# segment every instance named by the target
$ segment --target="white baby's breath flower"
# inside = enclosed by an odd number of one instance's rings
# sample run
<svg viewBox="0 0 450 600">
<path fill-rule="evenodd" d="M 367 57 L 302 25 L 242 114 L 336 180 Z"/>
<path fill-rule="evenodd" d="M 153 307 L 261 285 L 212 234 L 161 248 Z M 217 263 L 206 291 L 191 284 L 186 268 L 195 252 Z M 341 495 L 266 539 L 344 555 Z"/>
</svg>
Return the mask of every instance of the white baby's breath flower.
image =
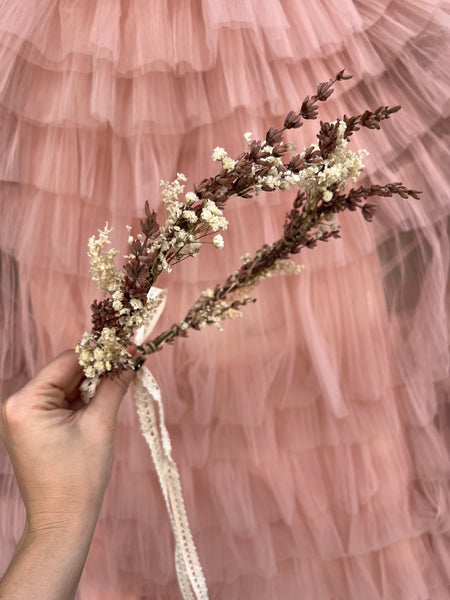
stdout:
<svg viewBox="0 0 450 600">
<path fill-rule="evenodd" d="M 194 203 L 199 199 L 197 195 L 193 192 L 191 191 L 186 194 L 185 197 L 186 204 L 189 205 Z"/>
<path fill-rule="evenodd" d="M 212 215 L 211 211 L 207 208 L 203 208 L 200 216 L 202 221 L 207 223 L 211 220 L 213 215 Z"/>
<path fill-rule="evenodd" d="M 195 212 L 196 211 L 188 210 L 184 210 L 182 214 L 182 215 L 188 222 L 192 223 L 196 223 L 198 220 L 197 216 Z"/>
<path fill-rule="evenodd" d="M 217 234 L 213 239 L 212 242 L 215 247 L 221 249 L 224 247 L 224 242 L 223 238 L 221 234 Z"/>
<path fill-rule="evenodd" d="M 143 306 L 142 301 L 138 299 L 131 299 L 130 302 L 130 304 L 134 310 L 138 310 L 142 308 Z"/>
<path fill-rule="evenodd" d="M 92 279 L 97 282 L 99 288 L 103 291 L 112 293 L 117 290 L 123 278 L 123 273 L 117 269 L 114 263 L 114 258 L 119 253 L 115 249 L 105 250 L 104 246 L 111 243 L 109 238 L 112 228 L 106 223 L 104 230 L 99 230 L 99 237 L 92 236 L 88 242 L 88 255 L 91 267 Z"/>
<path fill-rule="evenodd" d="M 181 254 L 186 254 L 191 256 L 194 257 L 198 256 L 201 247 L 201 243 L 197 243 L 193 242 L 195 243 L 189 243 L 184 246 L 181 251 Z"/>
<path fill-rule="evenodd" d="M 94 351 L 93 355 L 95 360 L 100 360 L 104 359 L 104 351 L 100 348 L 95 348 Z"/>
<path fill-rule="evenodd" d="M 227 156 L 222 161 L 222 165 L 223 169 L 227 170 L 231 170 L 235 167 L 236 163 L 236 161 L 231 158 Z"/>
<path fill-rule="evenodd" d="M 227 153 L 224 148 L 220 147 L 216 147 L 213 151 L 212 156 L 212 160 L 215 161 L 222 161 L 223 159 L 227 157 Z"/>
<path fill-rule="evenodd" d="M 207 224 L 212 231 L 217 231 L 220 229 L 226 229 L 228 225 L 228 221 L 223 216 L 222 210 L 211 200 L 207 200 L 204 205 L 200 217 L 203 222 Z"/>
<path fill-rule="evenodd" d="M 328 202 L 332 200 L 333 196 L 333 194 L 330 190 L 326 190 L 323 194 L 322 198 L 324 202 Z"/>
<path fill-rule="evenodd" d="M 92 378 L 96 375 L 95 370 L 93 366 L 89 366 L 85 368 L 84 373 L 87 378 Z"/>
</svg>

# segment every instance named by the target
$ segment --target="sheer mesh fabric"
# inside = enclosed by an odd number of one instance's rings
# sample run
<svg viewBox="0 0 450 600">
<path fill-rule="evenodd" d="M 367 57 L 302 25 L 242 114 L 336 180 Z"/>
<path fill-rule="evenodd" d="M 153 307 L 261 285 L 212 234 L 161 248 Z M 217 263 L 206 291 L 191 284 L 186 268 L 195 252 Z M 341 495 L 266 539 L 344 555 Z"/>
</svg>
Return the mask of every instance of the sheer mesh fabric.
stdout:
<svg viewBox="0 0 450 600">
<path fill-rule="evenodd" d="M 90 280 L 85 243 L 107 221 L 114 226 L 114 246 L 125 250 L 126 224 L 137 226 L 147 199 L 163 220 L 158 183 L 184 171 L 191 184 L 215 172 L 210 153 L 217 144 L 235 156 L 245 148 L 244 131 L 260 139 L 321 82 L 345 67 L 355 78 L 336 86 L 334 96 L 320 107 L 323 120 L 397 103 L 403 108 L 378 131 L 359 131 L 351 145 L 368 149 L 364 182 L 400 181 L 423 192 L 421 201 L 384 198 L 371 225 L 355 214 L 339 215 L 343 238 L 299 255 L 306 267 L 299 276 L 268 280 L 257 291 L 258 302 L 246 309 L 243 320 L 226 323 L 224 332 L 203 330 L 153 356 L 148 363 L 162 390 L 166 418 L 193 534 L 212 599 L 304 600 L 441 600 L 450 598 L 449 386 L 449 101 L 448 57 L 450 49 L 448 3 L 431 0 L 322 1 L 260 0 L 241 1 L 85 0 L 0 0 L 0 366 L 3 398 L 14 392 L 56 353 L 73 346 L 90 324 L 89 306 L 98 293 Z M 79 600 L 178 598 L 171 532 L 158 482 L 130 397 L 121 406 L 113 473 L 78 594 Z M 183 317 L 201 290 L 225 279 L 244 255 L 277 238 L 293 197 L 286 193 L 230 201 L 224 251 L 204 247 L 199 259 L 184 262 L 157 285 L 168 290 L 167 305 L 155 333 Z M 0 566 L 5 569 L 23 529 L 23 508 L 6 453 L 0 449 Z M 315 125 L 308 123 L 289 137 L 301 147 L 312 142 Z"/>
</svg>

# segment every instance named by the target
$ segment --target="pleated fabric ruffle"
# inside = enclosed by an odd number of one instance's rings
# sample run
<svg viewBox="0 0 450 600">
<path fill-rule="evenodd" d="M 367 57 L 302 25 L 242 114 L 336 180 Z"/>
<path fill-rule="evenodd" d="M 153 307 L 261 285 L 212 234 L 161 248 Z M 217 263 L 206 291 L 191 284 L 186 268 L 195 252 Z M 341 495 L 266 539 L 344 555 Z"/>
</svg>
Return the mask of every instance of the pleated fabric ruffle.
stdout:
<svg viewBox="0 0 450 600">
<path fill-rule="evenodd" d="M 114 246 L 125 250 L 126 224 L 137 226 L 146 199 L 164 220 L 158 183 L 184 171 L 191 185 L 216 171 L 210 153 L 217 144 L 236 156 L 245 148 L 244 131 L 260 139 L 321 82 L 345 67 L 355 78 L 335 86 L 335 95 L 321 107 L 321 119 L 331 119 L 383 105 L 401 104 L 403 108 L 378 131 L 359 131 L 351 145 L 368 149 L 365 182 L 400 181 L 423 192 L 421 201 L 384 198 L 371 225 L 355 214 L 339 215 L 343 238 L 299 255 L 306 267 L 299 276 L 268 280 L 257 290 L 258 302 L 245 310 L 243 320 L 224 324 L 224 331 L 201 331 L 152 357 L 149 366 L 160 384 L 187 508 L 212 599 L 285 600 L 450 600 L 449 319 L 449 76 L 445 58 L 450 50 L 448 3 L 436 0 L 344 2 L 273 0 L 236 1 L 60 0 L 0 1 L 0 368 L 4 398 L 17 389 L 57 352 L 74 345 L 89 325 L 89 305 L 98 294 L 89 278 L 86 242 L 107 221 L 114 226 Z M 178 598 L 170 525 L 148 450 L 141 436 L 130 397 L 122 404 L 117 431 L 115 466 L 78 594 L 79 600 Z M 204 247 L 198 259 L 184 262 L 158 284 L 168 289 L 168 301 L 158 329 L 180 320 L 202 290 L 222 280 L 240 264 L 240 256 L 278 238 L 292 197 L 285 193 L 230 201 L 224 251 Z M 5 568 L 21 533 L 24 514 L 12 471 L 4 451 L 0 453 L 0 569 Z M 299 148 L 314 141 L 315 123 L 309 123 L 289 136 Z"/>
</svg>

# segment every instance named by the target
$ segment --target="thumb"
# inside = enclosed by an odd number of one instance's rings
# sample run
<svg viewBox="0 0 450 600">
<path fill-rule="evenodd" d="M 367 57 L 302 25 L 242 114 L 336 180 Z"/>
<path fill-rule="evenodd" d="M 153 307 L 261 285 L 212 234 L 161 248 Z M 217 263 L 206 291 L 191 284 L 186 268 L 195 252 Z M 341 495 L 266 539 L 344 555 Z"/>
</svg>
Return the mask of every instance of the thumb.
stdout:
<svg viewBox="0 0 450 600">
<path fill-rule="evenodd" d="M 134 371 L 130 369 L 122 372 L 119 376 L 102 378 L 95 394 L 88 407 L 90 415 L 95 418 L 94 415 L 98 418 L 100 422 L 104 424 L 108 427 L 114 427 L 121 402 L 129 386 L 135 375 Z"/>
</svg>

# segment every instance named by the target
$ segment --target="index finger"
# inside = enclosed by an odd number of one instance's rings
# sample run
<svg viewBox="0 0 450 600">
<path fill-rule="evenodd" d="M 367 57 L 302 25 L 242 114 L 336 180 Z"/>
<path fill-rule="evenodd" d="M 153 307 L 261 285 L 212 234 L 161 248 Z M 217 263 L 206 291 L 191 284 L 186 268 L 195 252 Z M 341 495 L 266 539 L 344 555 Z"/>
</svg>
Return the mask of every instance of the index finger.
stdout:
<svg viewBox="0 0 450 600">
<path fill-rule="evenodd" d="M 31 381 L 25 387 L 32 385 L 34 388 L 44 386 L 46 390 L 60 390 L 68 400 L 75 398 L 79 394 L 78 389 L 83 377 L 83 372 L 78 362 L 78 358 L 74 350 L 66 350 L 41 369 Z"/>
</svg>

